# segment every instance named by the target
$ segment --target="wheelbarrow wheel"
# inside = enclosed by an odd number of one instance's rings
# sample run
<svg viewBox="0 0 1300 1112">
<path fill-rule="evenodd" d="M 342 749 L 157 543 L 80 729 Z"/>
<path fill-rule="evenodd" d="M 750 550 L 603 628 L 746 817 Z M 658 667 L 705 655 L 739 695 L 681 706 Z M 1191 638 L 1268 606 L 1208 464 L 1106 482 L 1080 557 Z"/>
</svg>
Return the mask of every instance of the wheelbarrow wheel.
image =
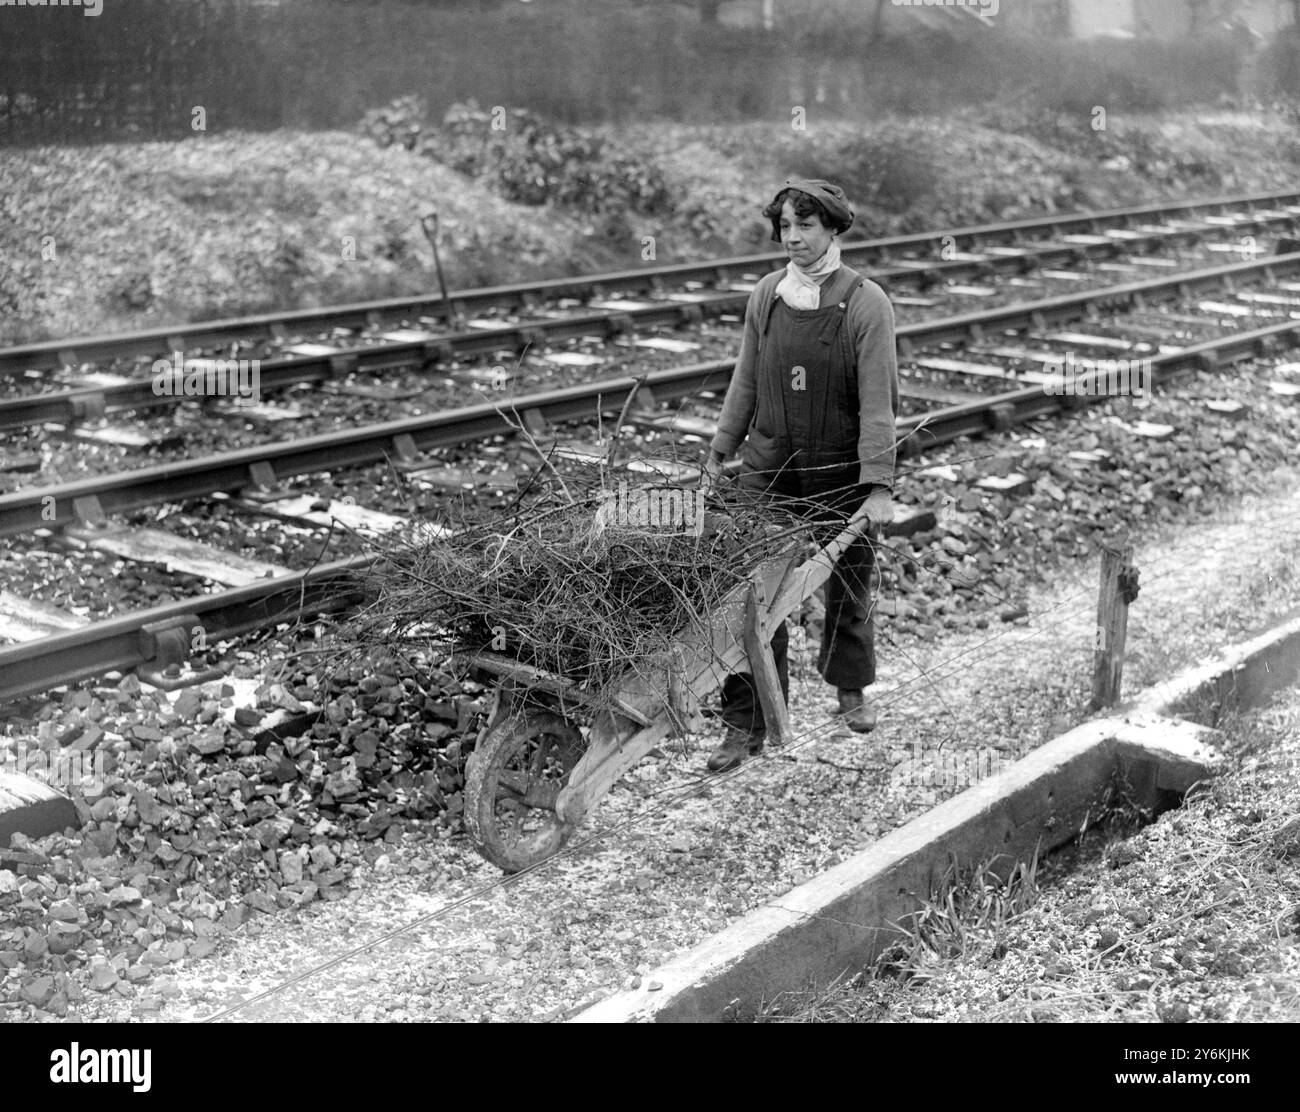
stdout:
<svg viewBox="0 0 1300 1112">
<path fill-rule="evenodd" d="M 504 718 L 491 728 L 467 761 L 464 813 L 467 829 L 482 855 L 505 872 L 514 873 L 540 862 L 560 850 L 576 828 L 560 820 L 555 809 L 556 799 L 581 755 L 582 743 L 580 732 L 561 716 L 547 712 L 531 710 Z"/>
</svg>

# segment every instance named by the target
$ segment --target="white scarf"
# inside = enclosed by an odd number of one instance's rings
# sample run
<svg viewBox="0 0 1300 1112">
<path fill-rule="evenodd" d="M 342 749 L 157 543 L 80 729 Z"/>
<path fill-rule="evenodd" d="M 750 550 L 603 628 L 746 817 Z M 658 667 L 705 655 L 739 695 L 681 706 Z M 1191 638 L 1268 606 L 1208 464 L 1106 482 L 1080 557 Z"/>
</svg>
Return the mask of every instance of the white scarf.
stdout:
<svg viewBox="0 0 1300 1112">
<path fill-rule="evenodd" d="M 776 286 L 776 294 L 792 309 L 816 309 L 820 307 L 821 283 L 840 267 L 840 248 L 837 240 L 832 239 L 829 248 L 817 261 L 807 268 L 798 266 L 792 259 L 788 262 L 785 274 Z"/>
</svg>

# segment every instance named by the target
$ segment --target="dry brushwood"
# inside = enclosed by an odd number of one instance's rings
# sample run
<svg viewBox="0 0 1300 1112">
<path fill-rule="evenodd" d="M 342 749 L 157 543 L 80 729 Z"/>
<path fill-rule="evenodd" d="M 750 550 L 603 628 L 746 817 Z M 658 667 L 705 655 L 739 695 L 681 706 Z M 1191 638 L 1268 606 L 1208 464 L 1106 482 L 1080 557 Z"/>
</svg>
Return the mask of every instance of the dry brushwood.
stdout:
<svg viewBox="0 0 1300 1112">
<path fill-rule="evenodd" d="M 370 591 L 373 602 L 351 621 L 345 640 L 353 650 L 441 647 L 464 651 L 489 650 L 561 676 L 596 694 L 627 671 L 651 671 L 679 633 L 709 619 L 710 612 L 763 560 L 808 538 L 808 526 L 777 506 L 732 490 L 707 495 L 702 531 L 674 532 L 625 523 L 613 511 L 612 493 L 598 485 L 579 491 L 571 481 L 563 492 L 537 484 L 530 498 L 484 521 L 463 510 L 442 534 L 382 541 Z M 697 492 L 685 490 L 682 497 L 693 500 Z"/>
</svg>

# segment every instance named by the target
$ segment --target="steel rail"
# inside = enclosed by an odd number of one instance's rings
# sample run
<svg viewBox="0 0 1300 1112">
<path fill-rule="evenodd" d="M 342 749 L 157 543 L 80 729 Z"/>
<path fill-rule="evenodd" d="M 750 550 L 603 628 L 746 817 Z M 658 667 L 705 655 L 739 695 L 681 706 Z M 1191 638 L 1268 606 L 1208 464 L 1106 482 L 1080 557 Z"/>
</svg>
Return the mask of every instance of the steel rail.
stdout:
<svg viewBox="0 0 1300 1112">
<path fill-rule="evenodd" d="M 900 419 L 896 425 L 905 456 L 914 457 L 934 447 L 964 437 L 987 435 L 1033 419 L 1082 408 L 1096 399 L 1105 400 L 1106 394 L 1052 393 L 1043 385 L 1032 385 L 995 395 L 985 400 L 949 406 Z M 1300 320 L 1287 320 L 1239 333 L 1234 333 L 1189 345 L 1177 351 L 1141 357 L 1141 362 L 1150 367 L 1154 386 L 1192 368 L 1210 370 L 1251 357 L 1261 357 L 1300 343 Z M 1090 360 L 1105 363 L 1110 356 Z"/>
<path fill-rule="evenodd" d="M 241 450 L 50 486 L 29 488 L 0 497 L 0 536 L 69 525 L 77 520 L 77 500 L 97 498 L 104 513 L 121 513 L 146 506 L 201 497 L 217 492 L 266 485 L 268 472 L 255 473 L 254 468 L 270 467 L 276 479 L 315 472 L 367 465 L 402 456 L 411 449 L 428 450 L 513 434 L 523 412 L 534 411 L 552 422 L 595 417 L 593 403 L 605 410 L 617 411 L 636 379 L 620 377 L 510 399 L 504 396 L 499 404 L 482 404 L 305 438 L 270 443 Z M 645 381 L 662 400 L 687 396 L 709 387 L 725 389 L 732 363 L 709 363 L 652 373 Z M 408 437 L 405 447 L 397 442 Z"/>
<path fill-rule="evenodd" d="M 512 434 L 521 414 L 532 411 L 553 422 L 595 417 L 593 402 L 603 412 L 617 412 L 638 379 L 620 376 L 512 398 L 302 438 L 48 486 L 33 486 L 0 497 L 0 537 L 65 526 L 95 516 L 84 511 L 93 497 L 104 514 L 122 513 L 148 506 L 202 497 L 216 492 L 262 486 L 297 475 L 372 464 L 420 451 Z M 905 358 L 913 348 L 953 340 L 961 341 L 997 329 L 1033 328 L 1106 309 L 1186 297 L 1197 289 L 1249 278 L 1276 279 L 1277 275 L 1300 270 L 1300 251 L 1289 254 L 1006 306 L 903 326 L 896 331 L 900 356 Z M 725 390 L 735 360 L 720 360 L 651 372 L 643 381 L 658 401 L 678 399 L 708 389 Z M 925 421 L 933 425 L 944 414 L 990 409 L 997 397 L 986 403 L 968 403 L 902 419 L 900 429 Z"/>
<path fill-rule="evenodd" d="M 167 634 L 175 630 L 188 646 L 200 627 L 209 644 L 296 620 L 301 617 L 344 610 L 361 602 L 365 592 L 361 573 L 374 561 L 372 557 L 357 557 L 318 566 L 307 571 L 193 597 L 91 623 L 86 626 L 30 641 L 0 647 L 0 702 L 10 701 L 109 672 L 173 663 L 174 655 L 168 651 Z"/>
<path fill-rule="evenodd" d="M 324 327 L 363 327 L 414 313 L 444 314 L 447 308 L 441 296 L 431 294 L 191 323 L 105 335 L 89 335 L 0 348 L 0 374 L 110 358 L 160 354 L 229 343 L 232 339 L 266 338 L 291 331 Z M 1300 203 L 1300 191 L 1280 191 L 1191 200 L 1029 218 L 843 243 L 844 255 L 850 260 L 933 246 L 950 236 L 955 246 L 985 241 L 1016 241 L 1028 234 L 1097 230 L 1100 226 L 1212 210 Z M 766 252 L 694 263 L 663 264 L 607 273 L 453 291 L 447 300 L 462 313 L 493 307 L 533 307 L 539 300 L 651 289 L 696 278 L 713 277 L 723 281 L 756 269 L 771 269 L 785 261 L 781 252 Z M 1230 230 L 1243 230 L 1252 224 L 1249 218 Z"/>
</svg>

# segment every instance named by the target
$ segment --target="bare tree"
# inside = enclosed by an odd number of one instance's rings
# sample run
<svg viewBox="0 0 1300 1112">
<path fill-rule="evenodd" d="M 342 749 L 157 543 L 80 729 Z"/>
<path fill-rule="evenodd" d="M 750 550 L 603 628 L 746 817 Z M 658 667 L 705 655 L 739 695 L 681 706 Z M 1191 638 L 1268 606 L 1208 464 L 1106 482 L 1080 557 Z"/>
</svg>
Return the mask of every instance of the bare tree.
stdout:
<svg viewBox="0 0 1300 1112">
<path fill-rule="evenodd" d="M 1208 0 L 1187 0 L 1188 12 L 1188 32 L 1195 35 L 1201 28 L 1207 16 Z"/>
<path fill-rule="evenodd" d="M 1057 0 L 1056 7 L 1056 18 L 1063 39 L 1072 37 L 1072 10 L 1070 0 Z"/>
</svg>

